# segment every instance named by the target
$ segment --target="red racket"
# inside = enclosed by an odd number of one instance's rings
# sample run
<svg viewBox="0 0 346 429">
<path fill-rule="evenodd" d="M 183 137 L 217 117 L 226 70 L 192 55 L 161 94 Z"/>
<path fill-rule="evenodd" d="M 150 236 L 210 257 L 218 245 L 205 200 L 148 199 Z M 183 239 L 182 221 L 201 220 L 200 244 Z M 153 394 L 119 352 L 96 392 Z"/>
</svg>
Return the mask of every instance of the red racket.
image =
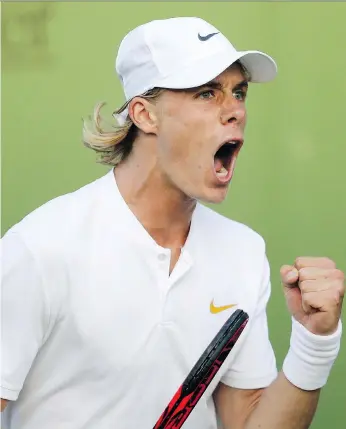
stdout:
<svg viewBox="0 0 346 429">
<path fill-rule="evenodd" d="M 173 397 L 155 425 L 153 429 L 180 429 L 198 402 L 234 346 L 245 327 L 249 319 L 248 314 L 238 308 L 229 318 L 225 323 L 201 356 Z"/>
</svg>

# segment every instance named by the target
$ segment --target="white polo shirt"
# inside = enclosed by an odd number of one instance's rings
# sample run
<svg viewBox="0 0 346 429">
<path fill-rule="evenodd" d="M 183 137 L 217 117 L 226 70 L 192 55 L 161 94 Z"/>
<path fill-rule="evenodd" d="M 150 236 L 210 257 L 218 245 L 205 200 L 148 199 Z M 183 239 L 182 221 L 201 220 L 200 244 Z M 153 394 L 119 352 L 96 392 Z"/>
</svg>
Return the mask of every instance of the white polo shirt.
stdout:
<svg viewBox="0 0 346 429">
<path fill-rule="evenodd" d="M 249 314 L 250 320 L 240 339 L 210 386 L 186 421 L 184 429 L 215 429 L 218 425 L 211 393 L 219 382 L 238 388 L 260 388 L 269 385 L 277 375 L 275 358 L 268 336 L 266 306 L 270 293 L 269 269 L 263 239 L 248 227 L 230 220 L 198 203 L 194 213 L 188 238 L 174 272 L 169 276 L 170 251 L 157 245 L 126 205 L 116 185 L 113 170 L 103 177 L 74 192 L 52 200 L 30 214 L 6 233 L 2 240 L 2 287 L 1 396 L 12 401 L 3 414 L 3 429 L 151 429 L 174 394 L 203 351 L 234 310 L 239 307 Z M 211 304 L 217 307 L 235 303 L 234 308 L 216 313 L 211 311 Z"/>
</svg>

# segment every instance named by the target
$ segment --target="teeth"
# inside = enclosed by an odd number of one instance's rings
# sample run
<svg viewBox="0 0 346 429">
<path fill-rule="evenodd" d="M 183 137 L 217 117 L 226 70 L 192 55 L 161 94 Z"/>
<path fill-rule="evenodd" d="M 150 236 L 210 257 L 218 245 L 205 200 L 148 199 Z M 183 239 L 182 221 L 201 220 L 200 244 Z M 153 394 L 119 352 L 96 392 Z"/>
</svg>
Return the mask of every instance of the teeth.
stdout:
<svg viewBox="0 0 346 429">
<path fill-rule="evenodd" d="M 226 177 L 228 173 L 228 171 L 229 170 L 225 169 L 226 168 L 222 166 L 216 173 L 218 177 Z"/>
</svg>

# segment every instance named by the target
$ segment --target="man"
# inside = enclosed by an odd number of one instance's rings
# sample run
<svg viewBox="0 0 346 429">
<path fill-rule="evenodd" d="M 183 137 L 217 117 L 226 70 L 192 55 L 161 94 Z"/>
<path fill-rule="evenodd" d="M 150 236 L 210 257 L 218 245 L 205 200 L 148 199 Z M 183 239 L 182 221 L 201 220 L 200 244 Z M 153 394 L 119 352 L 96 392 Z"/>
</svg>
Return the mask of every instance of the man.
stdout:
<svg viewBox="0 0 346 429">
<path fill-rule="evenodd" d="M 225 429 L 301 429 L 309 427 L 317 406 L 320 389 L 325 385 L 339 350 L 342 329 L 340 319 L 345 277 L 328 258 L 300 257 L 280 270 L 292 323 L 291 344 L 281 372 L 277 373 L 274 354 L 268 338 L 266 307 L 270 293 L 270 277 L 263 239 L 247 227 L 226 218 L 205 207 L 201 202 L 218 203 L 224 200 L 244 138 L 248 82 L 263 82 L 274 79 L 277 65 L 268 55 L 255 51 L 238 52 L 215 27 L 198 18 L 189 17 L 154 21 L 136 28 L 125 37 L 119 49 L 116 65 L 126 96 L 126 104 L 116 113 L 121 125 L 113 132 L 103 130 L 97 107 L 94 128 L 84 127 L 84 143 L 101 153 L 102 162 L 114 167 L 107 175 L 76 191 L 53 200 L 36 210 L 8 231 L 3 240 L 3 277 L 2 396 L 5 400 L 4 429 L 110 429 L 135 429 L 152 427 L 185 377 L 210 341 L 235 309 L 240 307 L 250 315 L 249 322 L 234 349 L 184 425 L 186 429 L 216 429 L 218 419 Z"/>
</svg>

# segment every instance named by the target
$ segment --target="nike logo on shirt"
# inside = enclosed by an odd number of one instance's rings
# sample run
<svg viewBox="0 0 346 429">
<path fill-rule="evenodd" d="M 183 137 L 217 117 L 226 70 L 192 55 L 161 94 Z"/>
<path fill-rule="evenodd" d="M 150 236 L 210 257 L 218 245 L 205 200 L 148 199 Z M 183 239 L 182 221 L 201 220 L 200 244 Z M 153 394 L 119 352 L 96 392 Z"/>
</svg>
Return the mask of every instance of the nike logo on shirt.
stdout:
<svg viewBox="0 0 346 429">
<path fill-rule="evenodd" d="M 210 311 L 212 314 L 216 314 L 231 308 L 236 306 L 236 304 L 231 304 L 222 306 L 218 306 L 218 307 L 214 305 L 214 301 L 213 300 L 210 304 Z"/>
</svg>

